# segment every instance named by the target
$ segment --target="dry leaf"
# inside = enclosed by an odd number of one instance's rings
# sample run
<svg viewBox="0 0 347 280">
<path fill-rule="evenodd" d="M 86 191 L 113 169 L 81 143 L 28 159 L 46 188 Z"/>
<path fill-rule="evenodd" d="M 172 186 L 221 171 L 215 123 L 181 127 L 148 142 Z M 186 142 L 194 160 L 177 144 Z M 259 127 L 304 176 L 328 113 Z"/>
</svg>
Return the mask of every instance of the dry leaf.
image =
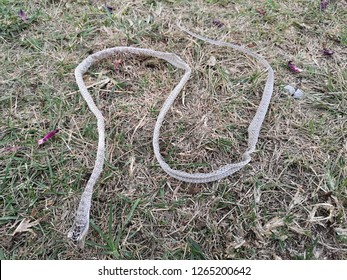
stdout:
<svg viewBox="0 0 347 280">
<path fill-rule="evenodd" d="M 315 204 L 309 215 L 309 221 L 312 222 L 317 222 L 331 220 L 335 215 L 335 208 L 333 205 L 326 203 Z M 329 215 L 327 216 L 316 216 L 318 209 L 324 209 L 329 212 Z"/>
<path fill-rule="evenodd" d="M 263 228 L 264 232 L 264 234 L 269 235 L 270 235 L 273 230 L 284 225 L 284 221 L 283 218 L 275 217 L 269 221 L 269 222 L 265 224 Z"/>
<path fill-rule="evenodd" d="M 26 218 L 24 218 L 20 223 L 13 233 L 12 235 L 13 237 L 16 233 L 25 232 L 29 232 L 33 234 L 34 235 L 36 235 L 34 231 L 30 228 L 37 225 L 40 221 L 40 219 L 36 220 L 37 221 L 30 222 L 30 220 Z"/>
<path fill-rule="evenodd" d="M 304 198 L 306 197 L 302 196 L 303 191 L 301 187 L 299 187 L 291 202 L 289 206 L 289 210 L 287 211 L 289 211 L 295 207 L 293 206 L 295 206 L 301 203 L 306 199 Z"/>
<path fill-rule="evenodd" d="M 216 65 L 216 57 L 213 56 L 212 55 L 206 63 L 207 65 L 212 67 Z"/>
<path fill-rule="evenodd" d="M 255 187 L 257 188 L 254 188 L 254 198 L 256 203 L 259 203 L 261 198 L 261 191 L 259 187 Z"/>
<path fill-rule="evenodd" d="M 258 45 L 257 44 L 256 42 L 252 42 L 246 45 L 248 46 L 246 47 L 251 48 L 253 48 Z"/>
<path fill-rule="evenodd" d="M 290 225 L 292 226 L 288 226 L 289 229 L 296 233 L 304 235 L 307 235 L 307 231 L 306 231 L 298 226 L 294 226 Z"/>
<path fill-rule="evenodd" d="M 246 243 L 246 241 L 245 240 L 241 238 L 242 239 L 238 239 L 233 242 L 232 241 L 228 247 L 229 249 L 234 248 L 232 249 L 237 249 L 244 246 Z"/>
<path fill-rule="evenodd" d="M 134 173 L 135 168 L 134 164 L 135 166 L 135 157 L 133 156 L 131 156 L 130 160 L 129 173 L 129 177 L 132 178 Z"/>
<path fill-rule="evenodd" d="M 198 194 L 201 190 L 201 189 L 202 188 L 197 185 L 191 185 L 188 190 L 187 193 L 187 194 L 194 195 Z"/>
</svg>

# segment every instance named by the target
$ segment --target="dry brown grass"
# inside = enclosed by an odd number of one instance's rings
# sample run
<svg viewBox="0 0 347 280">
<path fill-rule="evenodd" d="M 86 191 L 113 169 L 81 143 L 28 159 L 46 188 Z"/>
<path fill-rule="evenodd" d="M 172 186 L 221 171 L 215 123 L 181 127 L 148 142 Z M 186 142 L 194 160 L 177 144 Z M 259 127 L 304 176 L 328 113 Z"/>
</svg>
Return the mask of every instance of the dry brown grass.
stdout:
<svg viewBox="0 0 347 280">
<path fill-rule="evenodd" d="M 277 4 L 273 1 L 127 1 L 107 2 L 115 10 L 109 16 L 97 1 L 48 1 L 40 0 L 21 8 L 34 20 L 26 25 L 15 17 L 20 6 L 12 1 L 2 7 L 1 54 L 1 88 L 4 94 L 1 99 L 0 144 L 0 175 L 2 216 L 0 220 L 2 257 L 26 259 L 202 259 L 347 259 L 347 230 L 346 226 L 347 186 L 346 47 L 346 23 L 343 17 L 347 1 L 332 2 L 325 13 L 319 12 L 319 1 L 296 0 Z M 153 126 L 161 105 L 183 73 L 156 59 L 126 55 L 114 57 L 121 62 L 119 70 L 115 71 L 112 59 L 104 61 L 89 71 L 85 79 L 99 107 L 103 111 L 107 126 L 107 159 L 105 169 L 94 193 L 91 227 L 86 247 L 83 251 L 78 250 L 65 239 L 81 194 L 94 163 L 97 138 L 94 118 L 78 93 L 73 76 L 73 68 L 91 52 L 118 45 L 131 45 L 176 53 L 192 66 L 193 74 L 182 95 L 175 103 L 162 129 L 161 144 L 163 154 L 172 167 L 193 172 L 206 172 L 224 164 L 239 160 L 246 146 L 247 127 L 259 103 L 266 74 L 252 59 L 232 50 L 215 47 L 188 37 L 176 28 L 175 23 L 179 17 L 191 30 L 209 37 L 246 45 L 266 58 L 276 71 L 275 88 L 270 108 L 251 164 L 234 175 L 215 183 L 197 185 L 184 183 L 171 178 L 162 171 L 154 157 L 151 144 Z M 33 228 L 35 235 L 29 232 L 11 236 L 23 217 L 41 223 Z M 60 127 L 62 132 L 42 147 L 37 147 L 36 142 L 45 132 L 54 127 Z M 304 99 L 296 100 L 284 93 L 283 86 L 290 83 L 305 91 Z M 291 59 L 305 70 L 299 74 L 290 73 L 285 64 Z M 320 51 L 325 47 L 335 50 L 333 57 L 324 57 Z M 221 29 L 211 23 L 216 18 L 225 24 Z M 255 10 L 261 6 L 267 13 L 264 17 Z M 216 57 L 216 66 L 208 65 L 210 57 Z M 20 147 L 16 152 L 9 151 L 11 147 Z"/>
</svg>

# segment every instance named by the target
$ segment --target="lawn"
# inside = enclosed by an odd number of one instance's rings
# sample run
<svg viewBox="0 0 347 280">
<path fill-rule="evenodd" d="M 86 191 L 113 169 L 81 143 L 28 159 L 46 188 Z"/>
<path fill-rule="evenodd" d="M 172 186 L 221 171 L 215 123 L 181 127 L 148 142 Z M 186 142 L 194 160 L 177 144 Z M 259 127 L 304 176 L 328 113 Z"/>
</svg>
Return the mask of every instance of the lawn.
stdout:
<svg viewBox="0 0 347 280">
<path fill-rule="evenodd" d="M 347 28 L 347 1 L 331 1 L 322 9 L 319 0 L 265 1 L 171 0 L 96 1 L 38 0 L 32 1 L 0 0 L 0 207 L 0 259 L 347 259 Z M 190 65 L 194 72 L 167 116 L 161 131 L 160 144 L 163 156 L 173 168 L 190 172 L 210 172 L 225 164 L 240 161 L 247 146 L 247 128 L 259 104 L 266 79 L 266 71 L 255 59 L 229 48 L 218 47 L 194 38 L 183 32 L 176 25 L 177 19 L 190 30 L 203 36 L 245 46 L 265 58 L 275 71 L 275 83 L 273 95 L 252 161 L 247 166 L 231 176 L 213 183 L 197 184 L 185 183 L 172 178 L 161 169 L 153 154 L 152 135 L 157 115 L 167 96 L 179 81 L 184 72 L 157 58 L 126 54 L 120 54 L 92 66 L 83 78 L 97 105 L 103 113 L 106 126 L 106 154 L 105 167 L 94 189 L 89 232 L 83 250 L 67 239 L 81 195 L 94 166 L 98 137 L 95 118 L 80 94 L 73 75 L 75 67 L 90 54 L 115 46 L 131 46 L 175 53 Z M 283 88 L 289 84 L 305 93 L 301 98 L 294 98 Z M 37 141 L 58 127 L 60 132 L 40 146 Z M 296 73 L 287 66 L 290 60 L 303 71 Z"/>
</svg>

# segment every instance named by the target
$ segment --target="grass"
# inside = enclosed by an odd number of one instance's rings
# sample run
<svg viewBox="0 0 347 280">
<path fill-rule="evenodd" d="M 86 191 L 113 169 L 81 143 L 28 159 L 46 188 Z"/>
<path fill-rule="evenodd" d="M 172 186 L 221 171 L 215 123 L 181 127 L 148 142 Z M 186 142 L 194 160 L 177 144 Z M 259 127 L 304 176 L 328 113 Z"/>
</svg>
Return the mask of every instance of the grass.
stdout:
<svg viewBox="0 0 347 280">
<path fill-rule="evenodd" d="M 219 1 L 215 0 L 177 1 L 106 1 L 115 10 L 108 12 L 99 1 L 29 1 L 3 0 L 0 4 L 0 87 L 2 94 L 0 98 L 0 259 L 347 259 L 346 209 L 347 205 L 346 126 L 347 79 L 345 1 L 331 1 L 326 12 L 319 11 L 319 1 Z M 171 178 L 162 171 L 154 157 L 151 144 L 153 127 L 158 113 L 167 95 L 179 80 L 182 73 L 161 60 L 121 54 L 114 59 L 122 61 L 117 71 L 112 60 L 103 61 L 89 70 L 84 78 L 106 120 L 107 154 L 104 171 L 94 191 L 90 229 L 84 250 L 78 250 L 65 236 L 71 226 L 81 193 L 93 167 L 97 145 L 96 121 L 78 92 L 73 73 L 75 67 L 89 54 L 108 47 L 127 45 L 176 53 L 192 66 L 193 73 L 182 94 L 175 103 L 164 124 L 161 139 L 162 154 L 174 168 L 192 172 L 206 172 L 225 164 L 239 160 L 246 147 L 247 127 L 259 103 L 266 74 L 252 59 L 229 49 L 217 48 L 181 33 L 174 23 L 179 19 L 192 31 L 213 38 L 245 45 L 264 56 L 274 68 L 276 77 L 274 93 L 252 162 L 234 175 L 215 183 L 197 185 L 184 183 Z M 284 93 L 283 87 L 291 83 L 305 92 L 304 99 L 296 100 Z M 24 218 L 40 222 L 30 231 L 12 234 Z M 55 127 L 62 129 L 55 137 L 40 147 L 36 141 Z M 285 66 L 290 59 L 305 71 L 299 74 L 292 74 Z M 332 58 L 321 55 L 324 47 L 334 50 Z M 21 8 L 29 19 L 25 22 L 17 16 Z M 216 18 L 225 26 L 220 28 L 211 23 Z M 256 11 L 261 7 L 267 13 L 263 15 Z"/>
</svg>

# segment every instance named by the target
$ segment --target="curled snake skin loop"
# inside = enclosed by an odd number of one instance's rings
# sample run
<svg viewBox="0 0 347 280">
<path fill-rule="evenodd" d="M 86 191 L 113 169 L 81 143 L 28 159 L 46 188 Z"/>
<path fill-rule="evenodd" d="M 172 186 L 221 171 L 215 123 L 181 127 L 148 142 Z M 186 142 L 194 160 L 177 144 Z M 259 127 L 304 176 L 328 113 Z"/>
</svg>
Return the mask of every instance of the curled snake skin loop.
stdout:
<svg viewBox="0 0 347 280">
<path fill-rule="evenodd" d="M 228 164 L 217 169 L 209 173 L 195 173 L 193 174 L 171 168 L 165 161 L 160 152 L 159 139 L 160 129 L 167 113 L 178 95 L 190 77 L 191 69 L 182 59 L 175 54 L 134 47 L 116 47 L 103 50 L 89 56 L 79 64 L 75 70 L 75 78 L 81 94 L 87 103 L 89 108 L 95 116 L 97 120 L 98 142 L 97 154 L 94 168 L 83 193 L 76 213 L 75 222 L 68 235 L 71 240 L 77 243 L 79 247 L 83 247 L 85 238 L 87 234 L 89 226 L 89 219 L 93 188 L 103 169 L 105 154 L 105 126 L 102 114 L 95 104 L 83 80 L 83 76 L 90 66 L 102 59 L 110 57 L 118 53 L 129 53 L 139 55 L 150 56 L 165 60 L 174 66 L 185 71 L 184 75 L 169 95 L 162 107 L 156 121 L 153 134 L 153 147 L 155 156 L 163 170 L 173 177 L 179 180 L 192 183 L 205 183 L 219 180 L 228 176 L 236 172 L 249 163 L 251 159 L 251 153 L 255 151 L 257 140 L 258 142 L 259 133 L 269 105 L 273 90 L 274 82 L 274 71 L 266 60 L 257 54 L 241 46 L 236 45 L 220 41 L 212 40 L 191 32 L 179 25 L 179 28 L 194 37 L 214 45 L 233 48 L 254 58 L 267 69 L 268 75 L 259 106 L 248 128 L 248 147 L 244 154 L 241 162 Z"/>
</svg>

